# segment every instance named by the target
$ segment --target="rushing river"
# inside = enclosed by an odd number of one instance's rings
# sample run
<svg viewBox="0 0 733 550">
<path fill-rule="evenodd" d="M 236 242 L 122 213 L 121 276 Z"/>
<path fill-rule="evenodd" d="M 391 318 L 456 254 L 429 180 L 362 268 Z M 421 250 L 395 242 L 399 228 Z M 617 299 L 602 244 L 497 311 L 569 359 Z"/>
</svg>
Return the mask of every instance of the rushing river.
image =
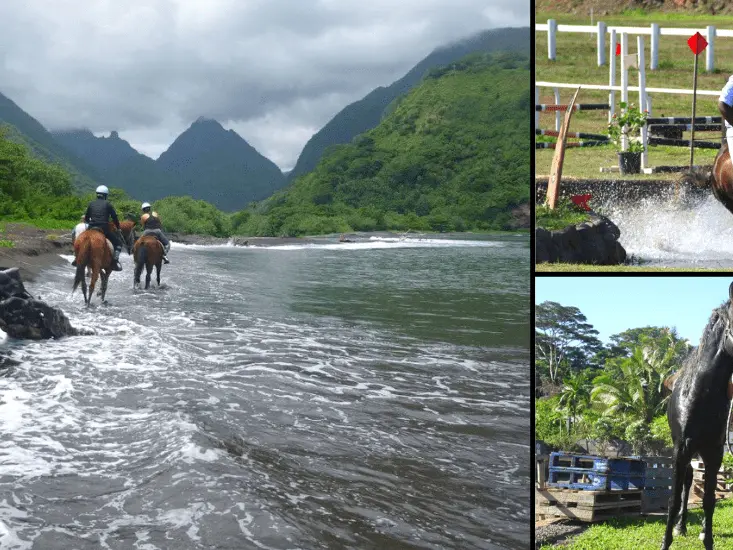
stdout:
<svg viewBox="0 0 733 550">
<path fill-rule="evenodd" d="M 64 549 L 429 548 L 529 548 L 530 535 L 529 498 L 530 489 L 529 238 L 509 235 L 500 237 L 405 240 L 372 239 L 364 243 L 299 245 L 260 248 L 173 246 L 160 289 L 132 292 L 132 259 L 122 254 L 123 272 L 111 275 L 107 305 L 84 309 L 80 290 L 72 296 L 73 267 L 52 268 L 27 288 L 65 311 L 75 326 L 96 329 L 97 335 L 42 342 L 0 342 L 0 548 Z"/>
</svg>

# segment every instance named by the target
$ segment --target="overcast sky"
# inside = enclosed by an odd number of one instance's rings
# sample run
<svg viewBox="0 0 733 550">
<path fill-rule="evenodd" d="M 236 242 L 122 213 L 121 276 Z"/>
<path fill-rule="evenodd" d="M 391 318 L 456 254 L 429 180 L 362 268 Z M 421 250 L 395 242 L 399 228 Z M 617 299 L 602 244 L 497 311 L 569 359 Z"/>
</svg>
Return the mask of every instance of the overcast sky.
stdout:
<svg viewBox="0 0 733 550">
<path fill-rule="evenodd" d="M 39 0 L 0 0 L 0 91 L 51 130 L 85 127 L 102 136 L 115 129 L 139 151 L 156 159 L 198 116 L 212 117 L 233 130 L 286 171 L 293 167 L 306 141 L 341 109 L 378 86 L 390 85 L 436 47 L 487 28 L 529 25 L 529 0 Z"/>
</svg>

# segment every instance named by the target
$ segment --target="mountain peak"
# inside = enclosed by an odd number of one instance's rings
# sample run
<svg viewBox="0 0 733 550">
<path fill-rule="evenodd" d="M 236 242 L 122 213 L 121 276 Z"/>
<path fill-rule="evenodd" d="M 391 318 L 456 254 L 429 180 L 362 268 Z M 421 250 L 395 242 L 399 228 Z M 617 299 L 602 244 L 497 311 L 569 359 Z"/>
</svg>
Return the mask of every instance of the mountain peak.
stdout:
<svg viewBox="0 0 733 550">
<path fill-rule="evenodd" d="M 111 131 L 109 138 L 112 139 L 120 139 L 117 131 Z"/>
</svg>

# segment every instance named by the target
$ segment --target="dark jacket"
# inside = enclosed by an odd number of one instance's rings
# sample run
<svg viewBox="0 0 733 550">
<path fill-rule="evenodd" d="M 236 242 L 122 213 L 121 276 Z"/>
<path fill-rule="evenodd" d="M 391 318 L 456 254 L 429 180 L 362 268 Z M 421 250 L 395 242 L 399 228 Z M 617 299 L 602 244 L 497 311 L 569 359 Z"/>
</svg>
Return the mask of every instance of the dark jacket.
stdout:
<svg viewBox="0 0 733 550">
<path fill-rule="evenodd" d="M 91 227 L 103 227 L 108 224 L 110 217 L 118 229 L 120 227 L 117 214 L 113 206 L 106 200 L 98 198 L 89 204 L 85 216 L 85 220 L 89 225 Z"/>
</svg>

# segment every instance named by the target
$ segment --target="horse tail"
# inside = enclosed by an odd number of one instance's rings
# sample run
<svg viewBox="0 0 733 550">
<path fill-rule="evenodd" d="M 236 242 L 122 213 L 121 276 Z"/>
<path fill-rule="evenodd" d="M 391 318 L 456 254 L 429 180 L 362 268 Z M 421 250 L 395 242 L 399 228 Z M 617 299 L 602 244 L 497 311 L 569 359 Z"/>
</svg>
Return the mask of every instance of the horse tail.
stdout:
<svg viewBox="0 0 733 550">
<path fill-rule="evenodd" d="M 680 177 L 679 183 L 689 185 L 701 189 L 708 189 L 713 188 L 715 191 L 713 171 L 696 167 L 693 168 L 693 169 L 683 172 Z"/>
<path fill-rule="evenodd" d="M 141 243 L 143 244 L 139 247 L 139 264 L 142 266 L 147 265 L 147 253 L 148 253 L 146 244 L 145 243 Z"/>
<path fill-rule="evenodd" d="M 78 263 L 76 269 L 75 277 L 72 290 L 72 294 L 77 289 L 78 285 L 84 281 L 85 272 L 86 266 Z"/>
</svg>

